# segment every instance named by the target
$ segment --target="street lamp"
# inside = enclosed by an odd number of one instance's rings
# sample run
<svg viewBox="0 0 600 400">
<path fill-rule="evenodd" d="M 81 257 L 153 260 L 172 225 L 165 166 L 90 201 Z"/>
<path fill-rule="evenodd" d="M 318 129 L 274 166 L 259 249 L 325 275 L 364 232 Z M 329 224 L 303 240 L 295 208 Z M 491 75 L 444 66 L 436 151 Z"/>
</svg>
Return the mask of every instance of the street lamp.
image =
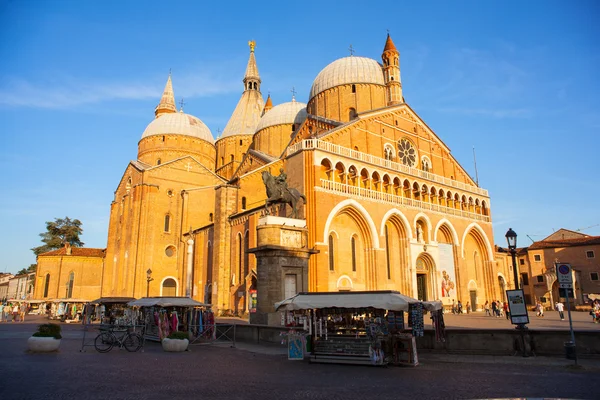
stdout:
<svg viewBox="0 0 600 400">
<path fill-rule="evenodd" d="M 147 271 L 147 293 L 146 297 L 149 297 L 149 288 L 150 282 L 154 280 L 151 276 L 152 274 L 152 270 L 149 268 Z"/>
<path fill-rule="evenodd" d="M 507 240 L 508 247 L 511 255 L 513 268 L 514 277 L 515 289 L 519 289 L 519 275 L 517 269 L 516 258 L 517 238 L 517 234 L 510 227 L 505 236 Z M 529 355 L 526 347 L 525 332 L 527 329 L 526 324 L 520 323 L 516 325 L 516 329 L 520 332 L 522 348 L 522 357 L 528 357 Z M 521 287 L 522 290 L 522 284 Z"/>
<path fill-rule="evenodd" d="M 517 238 L 517 234 L 510 227 L 505 236 L 507 240 L 509 250 L 510 250 L 512 261 L 515 289 L 519 289 L 519 277 L 516 264 L 516 256 Z"/>
</svg>

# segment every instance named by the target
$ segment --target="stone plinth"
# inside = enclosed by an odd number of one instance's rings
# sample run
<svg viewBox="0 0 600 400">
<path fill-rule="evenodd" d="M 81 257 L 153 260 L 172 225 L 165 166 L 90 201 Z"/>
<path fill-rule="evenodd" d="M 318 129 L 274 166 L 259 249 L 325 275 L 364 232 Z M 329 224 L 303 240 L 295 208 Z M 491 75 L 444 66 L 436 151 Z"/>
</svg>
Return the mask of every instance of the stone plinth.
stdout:
<svg viewBox="0 0 600 400">
<path fill-rule="evenodd" d="M 302 220 L 270 216 L 260 218 L 257 228 L 257 247 L 248 250 L 256 255 L 257 263 L 257 311 L 250 314 L 250 324 L 281 325 L 281 313 L 275 312 L 274 304 L 285 299 L 286 290 L 295 293 L 308 291 L 308 262 L 310 255 L 318 252 L 307 248 L 308 231 L 306 227 L 306 221 Z"/>
</svg>

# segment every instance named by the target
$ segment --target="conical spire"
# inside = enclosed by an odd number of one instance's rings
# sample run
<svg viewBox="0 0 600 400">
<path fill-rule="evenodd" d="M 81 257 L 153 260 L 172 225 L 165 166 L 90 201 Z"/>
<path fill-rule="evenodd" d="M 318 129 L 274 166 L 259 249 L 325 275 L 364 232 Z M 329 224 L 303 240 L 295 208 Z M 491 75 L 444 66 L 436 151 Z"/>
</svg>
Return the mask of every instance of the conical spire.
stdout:
<svg viewBox="0 0 600 400">
<path fill-rule="evenodd" d="M 393 42 L 389 33 L 387 34 L 387 38 L 384 49 L 384 52 L 389 51 L 397 51 L 397 50 Z"/>
<path fill-rule="evenodd" d="M 264 110 L 263 114 L 272 109 L 273 107 L 271 98 L 269 92 L 264 108 Z"/>
<path fill-rule="evenodd" d="M 172 113 L 177 112 L 171 78 L 171 74 L 169 71 L 169 76 L 162 96 L 160 101 L 155 110 L 155 114 L 156 118 L 163 114 L 168 113 Z"/>
<path fill-rule="evenodd" d="M 250 55 L 247 66 L 245 75 L 243 81 L 245 90 L 260 90 L 260 85 L 261 81 L 256 63 L 254 51 L 256 44 L 254 40 L 248 42 L 250 49 Z"/>
</svg>

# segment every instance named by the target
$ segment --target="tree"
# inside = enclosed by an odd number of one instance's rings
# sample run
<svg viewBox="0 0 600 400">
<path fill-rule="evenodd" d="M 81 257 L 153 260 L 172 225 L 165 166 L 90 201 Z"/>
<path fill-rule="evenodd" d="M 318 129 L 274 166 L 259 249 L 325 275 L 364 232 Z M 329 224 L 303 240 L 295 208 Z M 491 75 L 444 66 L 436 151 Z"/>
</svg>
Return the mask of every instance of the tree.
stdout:
<svg viewBox="0 0 600 400">
<path fill-rule="evenodd" d="M 18 271 L 16 275 L 20 275 L 29 273 L 36 272 L 37 266 L 37 264 L 29 264 L 31 265 L 27 268 L 24 268 L 19 271 Z"/>
<path fill-rule="evenodd" d="M 46 232 L 39 234 L 44 245 L 32 248 L 31 250 L 37 255 L 57 249 L 61 248 L 66 243 L 70 243 L 71 246 L 76 247 L 82 247 L 84 244 L 79 238 L 83 231 L 81 227 L 82 223 L 77 219 L 72 220 L 68 217 L 63 218 L 55 218 L 55 221 L 51 222 L 46 222 Z"/>
</svg>

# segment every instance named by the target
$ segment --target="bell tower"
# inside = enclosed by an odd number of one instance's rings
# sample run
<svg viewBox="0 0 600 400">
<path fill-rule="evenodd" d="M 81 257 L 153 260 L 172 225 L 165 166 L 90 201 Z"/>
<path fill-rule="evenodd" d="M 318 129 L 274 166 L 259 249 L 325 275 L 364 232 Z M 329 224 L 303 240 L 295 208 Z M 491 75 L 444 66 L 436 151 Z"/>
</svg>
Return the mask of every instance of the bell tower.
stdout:
<svg viewBox="0 0 600 400">
<path fill-rule="evenodd" d="M 404 103 L 402 92 L 402 87 L 400 75 L 399 54 L 388 32 L 386 43 L 382 55 L 384 78 L 387 89 L 388 100 L 387 102 L 387 106 Z"/>
</svg>

